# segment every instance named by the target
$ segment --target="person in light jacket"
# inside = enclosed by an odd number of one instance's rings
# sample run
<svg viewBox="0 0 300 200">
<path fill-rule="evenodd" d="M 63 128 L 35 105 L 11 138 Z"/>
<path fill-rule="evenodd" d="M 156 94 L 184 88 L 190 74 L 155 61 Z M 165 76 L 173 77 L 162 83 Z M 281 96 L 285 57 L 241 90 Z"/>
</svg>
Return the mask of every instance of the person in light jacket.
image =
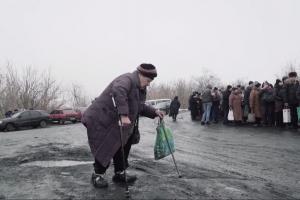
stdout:
<svg viewBox="0 0 300 200">
<path fill-rule="evenodd" d="M 207 85 L 207 86 L 201 97 L 202 97 L 203 114 L 202 116 L 201 125 L 207 124 L 207 125 L 211 124 L 209 123 L 211 110 L 212 104 L 212 87 L 211 85 Z"/>
</svg>

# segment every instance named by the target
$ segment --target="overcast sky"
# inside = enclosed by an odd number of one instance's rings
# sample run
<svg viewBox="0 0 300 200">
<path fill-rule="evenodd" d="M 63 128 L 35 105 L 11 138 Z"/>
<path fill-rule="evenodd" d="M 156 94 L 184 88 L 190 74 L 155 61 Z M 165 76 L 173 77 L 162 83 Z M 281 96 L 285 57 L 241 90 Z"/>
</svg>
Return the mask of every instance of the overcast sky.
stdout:
<svg viewBox="0 0 300 200">
<path fill-rule="evenodd" d="M 294 0 L 125 0 L 0 0 L 0 67 L 4 67 L 8 60 L 18 68 L 29 65 L 42 69 L 50 67 L 55 77 L 66 83 L 76 82 L 82 85 L 90 96 L 97 96 L 114 77 L 122 73 L 133 71 L 141 62 L 148 62 L 154 64 L 158 70 L 157 82 L 166 82 L 174 79 L 183 78 L 187 80 L 193 76 L 201 75 L 203 67 L 213 72 L 226 83 L 242 78 L 246 80 L 268 80 L 272 81 L 287 63 L 300 64 L 300 0 Z"/>
</svg>

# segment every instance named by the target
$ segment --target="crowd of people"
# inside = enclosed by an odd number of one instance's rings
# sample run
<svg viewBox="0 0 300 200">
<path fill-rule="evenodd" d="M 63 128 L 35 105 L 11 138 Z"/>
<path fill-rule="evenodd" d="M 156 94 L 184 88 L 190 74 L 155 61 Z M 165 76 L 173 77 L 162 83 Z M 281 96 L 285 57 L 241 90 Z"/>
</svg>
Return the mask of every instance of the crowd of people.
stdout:
<svg viewBox="0 0 300 200">
<path fill-rule="evenodd" d="M 288 75 L 276 80 L 274 85 L 266 81 L 262 83 L 255 81 L 250 81 L 247 87 L 239 85 L 235 86 L 229 85 L 224 89 L 220 89 L 211 85 L 207 85 L 206 89 L 201 93 L 194 91 L 189 98 L 189 109 L 191 113 L 191 119 L 194 120 L 200 119 L 202 125 L 208 125 L 212 122 L 217 124 L 221 119 L 225 125 L 230 124 L 239 125 L 247 123 L 253 123 L 254 126 L 274 126 L 283 128 L 286 126 L 296 129 L 298 128 L 298 122 L 297 107 L 299 106 L 300 98 L 300 91 L 299 80 L 296 72 L 290 72 Z M 289 109 L 290 111 L 291 123 L 283 123 L 283 109 Z M 229 112 L 233 112 L 233 120 L 229 121 L 228 116 Z"/>
</svg>

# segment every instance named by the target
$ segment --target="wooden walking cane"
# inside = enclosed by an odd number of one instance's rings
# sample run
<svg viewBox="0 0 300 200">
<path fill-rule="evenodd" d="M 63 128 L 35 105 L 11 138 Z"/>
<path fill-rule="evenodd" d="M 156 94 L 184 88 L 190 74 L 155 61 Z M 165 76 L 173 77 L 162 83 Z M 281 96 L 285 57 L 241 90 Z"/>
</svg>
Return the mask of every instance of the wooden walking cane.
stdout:
<svg viewBox="0 0 300 200">
<path fill-rule="evenodd" d="M 174 164 L 179 178 L 183 177 L 182 176 L 179 172 L 175 158 L 171 149 L 171 147 L 167 137 L 165 128 L 163 119 L 160 119 L 160 123 L 163 123 L 162 127 L 163 129 L 164 135 L 166 139 L 168 147 L 171 153 Z"/>
</svg>

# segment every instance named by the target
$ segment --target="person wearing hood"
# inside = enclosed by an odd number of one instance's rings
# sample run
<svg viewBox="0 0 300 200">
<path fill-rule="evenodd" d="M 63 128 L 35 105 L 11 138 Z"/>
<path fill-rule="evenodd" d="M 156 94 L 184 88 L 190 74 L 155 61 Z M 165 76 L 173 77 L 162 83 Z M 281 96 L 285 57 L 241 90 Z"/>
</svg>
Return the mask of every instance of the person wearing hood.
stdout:
<svg viewBox="0 0 300 200">
<path fill-rule="evenodd" d="M 178 99 L 178 96 L 175 96 L 170 105 L 170 111 L 169 116 L 171 116 L 174 122 L 175 121 L 176 121 L 179 110 L 179 109 L 181 105 Z"/>
<path fill-rule="evenodd" d="M 290 109 L 291 117 L 291 124 L 292 128 L 297 129 L 298 127 L 298 123 L 297 108 L 299 104 L 299 100 L 297 98 L 297 92 L 299 85 L 299 81 L 296 72 L 291 72 L 288 74 L 288 78 L 285 80 L 284 85 L 284 107 Z"/>
<path fill-rule="evenodd" d="M 84 113 L 82 118 L 82 122 L 87 129 L 88 142 L 94 158 L 94 172 L 91 179 L 94 186 L 98 188 L 103 188 L 108 186 L 108 181 L 106 180 L 105 173 L 112 159 L 114 164 L 114 172 L 113 181 L 122 183 L 126 182 L 124 170 L 129 166 L 128 161 L 128 157 L 132 143 L 137 142 L 132 140 L 134 137 L 133 130 L 139 115 L 142 115 L 151 118 L 159 117 L 163 119 L 163 113 L 145 104 L 146 96 L 146 89 L 157 75 L 155 65 L 143 63 L 134 72 L 123 74 L 113 80 L 101 94 L 93 102 Z M 120 128 L 118 123 L 119 119 L 121 120 L 124 149 L 124 158 L 123 156 L 121 147 Z M 132 183 L 137 179 L 135 175 L 127 174 L 127 182 Z M 113 106 L 115 101 L 117 109 Z"/>
</svg>

